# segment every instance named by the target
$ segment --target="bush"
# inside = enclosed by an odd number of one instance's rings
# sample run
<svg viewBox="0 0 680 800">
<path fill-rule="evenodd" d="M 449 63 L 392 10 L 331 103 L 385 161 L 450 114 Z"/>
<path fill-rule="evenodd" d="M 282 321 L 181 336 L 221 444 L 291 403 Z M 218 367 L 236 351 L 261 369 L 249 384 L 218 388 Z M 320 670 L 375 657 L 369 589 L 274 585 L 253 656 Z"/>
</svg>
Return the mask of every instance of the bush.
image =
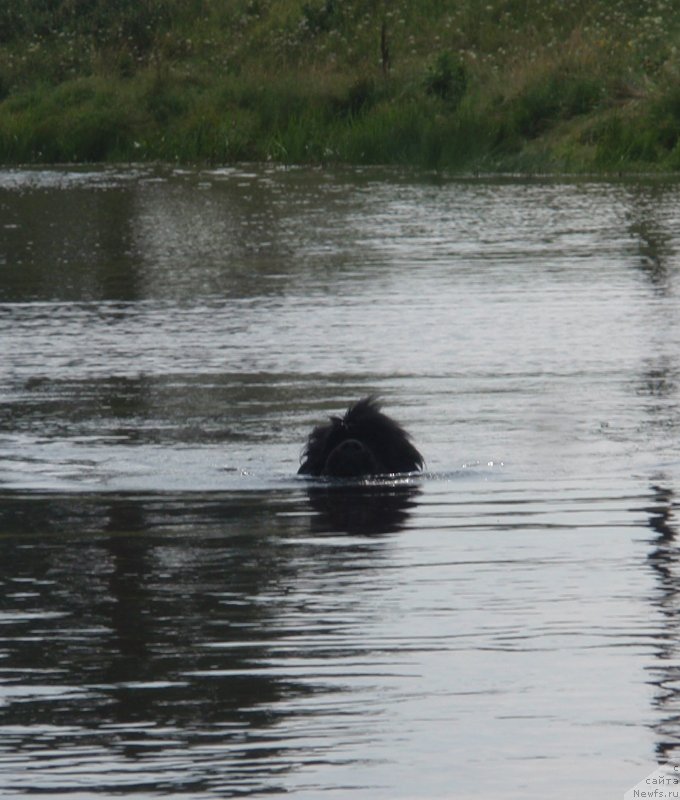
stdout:
<svg viewBox="0 0 680 800">
<path fill-rule="evenodd" d="M 560 70 L 539 75 L 522 88 L 509 104 L 510 118 L 516 131 L 527 138 L 534 138 L 542 134 L 556 122 L 589 112 L 596 107 L 602 96 L 602 88 L 599 82 L 594 78 Z"/>
<path fill-rule="evenodd" d="M 315 34 L 327 32 L 332 29 L 337 10 L 335 0 L 326 0 L 323 4 L 319 5 L 315 3 L 308 2 L 303 5 L 302 12 L 304 22 L 307 28 Z"/>
<path fill-rule="evenodd" d="M 434 63 L 430 65 L 427 71 L 424 82 L 426 93 L 439 98 L 455 108 L 459 105 L 466 91 L 468 81 L 467 72 L 463 64 L 454 60 L 450 53 L 442 52 L 437 57 Z"/>
</svg>

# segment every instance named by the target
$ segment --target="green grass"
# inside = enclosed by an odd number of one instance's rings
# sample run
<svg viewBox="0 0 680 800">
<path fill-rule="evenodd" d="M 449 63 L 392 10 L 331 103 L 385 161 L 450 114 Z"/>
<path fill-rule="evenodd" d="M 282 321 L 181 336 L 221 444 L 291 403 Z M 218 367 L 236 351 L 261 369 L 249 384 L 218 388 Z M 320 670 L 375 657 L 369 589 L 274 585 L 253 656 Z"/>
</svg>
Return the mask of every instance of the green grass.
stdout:
<svg viewBox="0 0 680 800">
<path fill-rule="evenodd" d="M 522 0 L 294 0 L 72 0 L 68 3 L 39 0 L 5 0 L 0 11 L 0 162 L 11 163 L 160 160 L 182 162 L 222 163 L 241 160 L 271 160 L 292 163 L 359 163 L 406 164 L 461 171 L 583 171 L 674 170 L 680 168 L 680 7 L 666 0 Z"/>
</svg>

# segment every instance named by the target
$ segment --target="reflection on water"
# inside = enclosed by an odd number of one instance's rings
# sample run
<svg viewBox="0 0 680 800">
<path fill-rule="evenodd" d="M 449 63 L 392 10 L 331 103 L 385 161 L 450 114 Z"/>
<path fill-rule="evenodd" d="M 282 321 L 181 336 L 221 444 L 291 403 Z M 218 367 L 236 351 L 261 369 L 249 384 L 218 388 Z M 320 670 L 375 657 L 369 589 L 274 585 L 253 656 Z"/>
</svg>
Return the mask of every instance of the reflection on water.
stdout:
<svg viewBox="0 0 680 800">
<path fill-rule="evenodd" d="M 651 683 L 655 689 L 654 703 L 658 713 L 655 723 L 657 756 L 659 764 L 680 763 L 680 688 L 678 684 L 678 650 L 680 643 L 679 615 L 680 611 L 680 586 L 678 582 L 678 568 L 680 552 L 678 548 L 675 515 L 676 504 L 674 491 L 663 484 L 663 480 L 653 486 L 653 504 L 649 509 L 649 525 L 655 535 L 652 541 L 654 547 L 647 556 L 656 578 L 657 586 L 653 601 L 661 618 L 662 632 L 655 642 L 655 660 L 650 666 Z"/>
<path fill-rule="evenodd" d="M 318 735 L 316 719 L 337 716 L 332 736 L 343 736 L 349 712 L 358 721 L 360 700 L 341 699 L 342 685 L 366 656 L 366 645 L 356 639 L 356 630 L 375 612 L 355 605 L 366 588 L 362 571 L 379 568 L 384 540 L 322 535 L 318 542 L 305 534 L 308 505 L 304 498 L 250 492 L 240 496 L 35 496 L 10 494 L 2 498 L 2 545 L 3 583 L 10 608 L 3 616 L 4 759 L 16 769 L 7 785 L 12 791 L 63 791 L 87 765 L 89 774 L 77 778 L 80 787 L 108 791 L 171 790 L 245 793 L 281 787 L 281 775 L 307 764 L 331 764 L 339 756 Z M 395 513 L 407 500 L 398 489 L 376 487 L 353 505 L 352 528 L 369 526 L 379 504 Z M 328 491 L 320 516 L 336 513 Z M 124 768 L 124 762 L 139 763 L 139 770 Z M 391 526 L 379 520 L 384 533 Z"/>
<path fill-rule="evenodd" d="M 346 533 L 365 534 L 391 533 L 404 527 L 409 518 L 409 510 L 415 506 L 420 491 L 417 484 L 405 481 L 392 484 L 376 482 L 354 486 L 315 485 L 311 485 L 308 491 L 310 507 L 317 513 L 312 518 L 312 530 L 320 534 L 330 530 Z"/>
<path fill-rule="evenodd" d="M 460 180 L 383 170 L 310 170 L 252 168 L 183 172 L 161 168 L 7 171 L 0 178 L 0 795 L 231 797 L 239 796 L 520 798 L 620 796 L 661 762 L 680 760 L 676 554 L 680 349 L 676 212 L 680 189 L 673 181 Z M 346 485 L 296 478 L 300 452 L 310 427 L 373 391 L 409 431 L 428 462 L 421 476 Z"/>
</svg>

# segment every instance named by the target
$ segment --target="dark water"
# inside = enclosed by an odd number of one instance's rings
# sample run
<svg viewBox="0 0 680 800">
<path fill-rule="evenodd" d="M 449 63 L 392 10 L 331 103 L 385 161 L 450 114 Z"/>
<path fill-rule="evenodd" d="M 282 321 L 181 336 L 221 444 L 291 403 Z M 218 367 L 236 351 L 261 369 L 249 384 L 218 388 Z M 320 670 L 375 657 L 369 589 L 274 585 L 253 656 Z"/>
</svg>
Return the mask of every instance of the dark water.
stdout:
<svg viewBox="0 0 680 800">
<path fill-rule="evenodd" d="M 4 171 L 0 179 L 0 796 L 82 797 L 523 798 L 619 797 L 659 764 L 680 759 L 680 568 L 676 513 L 680 463 L 680 184 L 666 181 L 446 180 L 400 172 L 257 169 L 202 172 L 157 169 Z M 425 475 L 359 486 L 322 487 L 294 476 L 309 427 L 370 391 L 411 431 L 428 464 Z"/>
</svg>

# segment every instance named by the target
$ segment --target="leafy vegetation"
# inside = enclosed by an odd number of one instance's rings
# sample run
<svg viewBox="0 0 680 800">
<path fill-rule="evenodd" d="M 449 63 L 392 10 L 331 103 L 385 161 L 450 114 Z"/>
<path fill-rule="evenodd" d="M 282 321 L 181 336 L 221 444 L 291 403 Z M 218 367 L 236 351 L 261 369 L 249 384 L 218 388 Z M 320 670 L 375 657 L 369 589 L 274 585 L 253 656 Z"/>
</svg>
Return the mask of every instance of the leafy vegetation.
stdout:
<svg viewBox="0 0 680 800">
<path fill-rule="evenodd" d="M 461 0 L 193 0 L 5 0 L 0 7 L 0 159 L 3 163 L 120 160 L 204 161 L 265 160 L 295 162 L 407 163 L 458 170 L 616 170 L 680 169 L 680 6 L 670 0 Z"/>
</svg>

